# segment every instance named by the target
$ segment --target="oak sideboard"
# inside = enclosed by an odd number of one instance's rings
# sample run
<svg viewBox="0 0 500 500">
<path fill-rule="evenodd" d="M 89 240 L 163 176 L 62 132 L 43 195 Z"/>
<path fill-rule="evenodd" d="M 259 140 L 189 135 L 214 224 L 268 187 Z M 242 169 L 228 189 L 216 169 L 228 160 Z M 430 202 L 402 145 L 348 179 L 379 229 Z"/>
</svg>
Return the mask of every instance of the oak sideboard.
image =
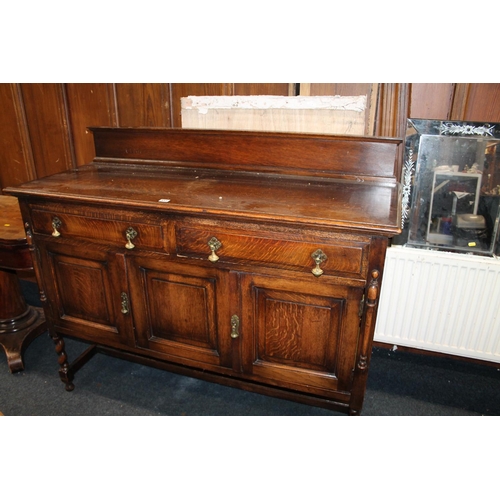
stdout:
<svg viewBox="0 0 500 500">
<path fill-rule="evenodd" d="M 89 164 L 5 190 L 7 194 L 18 196 L 49 330 L 58 354 L 59 374 L 67 390 L 74 390 L 74 375 L 96 351 L 203 379 L 355 415 L 362 411 L 386 249 L 390 238 L 400 232 L 401 190 L 398 175 L 399 139 L 344 136 L 201 130 L 91 127 L 94 139 L 95 159 Z M 89 348 L 74 360 L 68 359 L 64 342 L 66 336 L 88 342 Z"/>
</svg>

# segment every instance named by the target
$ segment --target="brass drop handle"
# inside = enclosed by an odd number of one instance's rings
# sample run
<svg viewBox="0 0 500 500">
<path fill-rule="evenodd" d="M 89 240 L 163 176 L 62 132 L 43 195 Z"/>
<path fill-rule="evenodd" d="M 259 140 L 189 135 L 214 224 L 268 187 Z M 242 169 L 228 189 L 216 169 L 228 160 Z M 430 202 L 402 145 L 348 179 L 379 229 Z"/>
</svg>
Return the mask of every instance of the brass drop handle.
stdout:
<svg viewBox="0 0 500 500">
<path fill-rule="evenodd" d="M 208 260 L 215 263 L 219 260 L 219 256 L 215 253 L 222 245 L 220 241 L 215 237 L 213 237 L 208 241 L 208 245 L 211 251 L 211 253 L 208 258 Z"/>
<path fill-rule="evenodd" d="M 131 227 L 129 227 L 126 231 L 125 236 L 126 234 L 127 243 L 125 244 L 125 248 L 130 249 L 136 248 L 135 247 L 135 246 L 132 242 L 132 241 L 137 235 L 137 231 Z"/>
<path fill-rule="evenodd" d="M 236 314 L 231 317 L 231 338 L 235 339 L 239 337 L 239 318 Z"/>
<path fill-rule="evenodd" d="M 62 234 L 57 230 L 61 227 L 62 223 L 61 221 L 58 217 L 54 217 L 52 220 L 52 230 L 53 228 L 52 235 L 54 237 L 58 237 Z"/>
<path fill-rule="evenodd" d="M 311 273 L 312 272 L 314 276 L 318 277 L 322 275 L 324 271 L 320 268 L 320 266 L 323 262 L 327 260 L 327 257 L 321 249 L 317 249 L 316 251 L 311 254 L 311 256 L 315 262 L 316 266 L 312 269 Z"/>
<path fill-rule="evenodd" d="M 129 313 L 129 300 L 127 295 L 124 291 L 122 294 L 121 292 L 121 313 L 124 314 L 124 315 Z"/>
</svg>

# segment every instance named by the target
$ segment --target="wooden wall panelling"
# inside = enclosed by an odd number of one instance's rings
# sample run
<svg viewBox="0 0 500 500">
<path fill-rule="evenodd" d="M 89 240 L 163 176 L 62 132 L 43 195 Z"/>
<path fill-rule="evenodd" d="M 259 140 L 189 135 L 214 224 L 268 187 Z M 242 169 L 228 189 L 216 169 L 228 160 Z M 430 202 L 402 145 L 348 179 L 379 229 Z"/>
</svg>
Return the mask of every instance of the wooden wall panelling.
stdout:
<svg viewBox="0 0 500 500">
<path fill-rule="evenodd" d="M 49 83 L 41 84 L 20 84 L 33 156 L 37 179 L 66 170 L 74 165 L 74 156 L 71 143 L 65 96 L 63 84 Z"/>
<path fill-rule="evenodd" d="M 92 126 L 140 126 L 181 127 L 181 111 L 180 98 L 190 95 L 295 95 L 295 84 L 285 83 L 208 83 L 134 84 L 120 83 L 26 84 L 0 84 L 0 108 L 2 112 L 0 120 L 0 187 L 13 186 L 79 165 L 90 162 L 94 156 L 92 136 L 87 129 Z M 423 84 L 388 83 L 382 84 L 313 83 L 300 85 L 301 95 L 370 95 L 370 123 L 375 124 L 373 130 L 367 130 L 367 135 L 404 137 L 407 117 L 500 122 L 500 84 L 465 83 Z"/>
<path fill-rule="evenodd" d="M 465 109 L 467 98 L 469 91 L 470 83 L 456 83 L 455 87 L 453 99 L 451 107 L 450 118 L 452 120 L 462 120 L 465 113 Z"/>
<path fill-rule="evenodd" d="M 455 84 L 451 83 L 412 83 L 410 88 L 411 92 L 409 108 L 409 117 L 413 118 L 446 120 L 450 119 L 453 99 L 455 91 Z"/>
<path fill-rule="evenodd" d="M 68 109 L 71 125 L 71 133 L 73 141 L 76 161 L 77 166 L 91 162 L 95 155 L 92 134 L 88 131 L 88 127 L 95 126 L 117 126 L 117 120 L 114 88 L 113 84 L 99 83 L 74 83 L 65 85 Z"/>
<path fill-rule="evenodd" d="M 233 83 L 233 95 L 239 95 L 243 96 L 248 95 L 281 95 L 286 96 L 291 95 L 295 95 L 295 85 L 287 83 Z"/>
<path fill-rule="evenodd" d="M 19 84 L 4 83 L 0 85 L 0 189 L 11 186 L 15 186 L 36 178 L 36 172 L 31 147 L 22 98 Z"/>
<path fill-rule="evenodd" d="M 171 127 L 171 120 L 169 108 L 169 88 L 168 84 L 158 83 L 116 83 L 115 88 L 118 123 L 119 127 Z"/>
<path fill-rule="evenodd" d="M 379 87 L 379 93 L 375 131 L 375 135 L 383 137 L 404 137 L 406 129 L 409 105 L 409 84 L 405 83 L 382 83 Z"/>
<path fill-rule="evenodd" d="M 500 83 L 463 83 L 457 85 L 456 95 L 453 104 L 452 115 L 452 119 L 457 120 L 488 122 L 500 122 Z"/>
<path fill-rule="evenodd" d="M 366 95 L 371 91 L 372 83 L 300 83 L 300 95 L 336 95 L 351 96 Z"/>
<path fill-rule="evenodd" d="M 404 138 L 406 133 L 407 122 L 409 106 L 409 84 L 403 83 L 383 83 L 379 85 L 377 109 L 377 114 L 375 122 L 375 135 L 382 137 L 393 137 Z M 396 173 L 399 181 L 403 159 L 403 152 L 404 143 L 400 145 L 397 157 Z"/>
</svg>

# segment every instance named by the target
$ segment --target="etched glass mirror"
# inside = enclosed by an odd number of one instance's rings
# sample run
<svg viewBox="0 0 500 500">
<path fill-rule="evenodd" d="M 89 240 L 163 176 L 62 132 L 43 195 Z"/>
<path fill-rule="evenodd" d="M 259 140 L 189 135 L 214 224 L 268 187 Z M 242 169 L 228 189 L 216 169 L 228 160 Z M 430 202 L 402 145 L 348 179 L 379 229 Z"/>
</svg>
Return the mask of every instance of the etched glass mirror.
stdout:
<svg viewBox="0 0 500 500">
<path fill-rule="evenodd" d="M 411 246 L 488 255 L 498 254 L 498 240 L 500 213 L 500 124 L 488 124 L 473 122 L 408 119 L 402 180 L 403 184 L 403 224 L 407 245 Z"/>
</svg>

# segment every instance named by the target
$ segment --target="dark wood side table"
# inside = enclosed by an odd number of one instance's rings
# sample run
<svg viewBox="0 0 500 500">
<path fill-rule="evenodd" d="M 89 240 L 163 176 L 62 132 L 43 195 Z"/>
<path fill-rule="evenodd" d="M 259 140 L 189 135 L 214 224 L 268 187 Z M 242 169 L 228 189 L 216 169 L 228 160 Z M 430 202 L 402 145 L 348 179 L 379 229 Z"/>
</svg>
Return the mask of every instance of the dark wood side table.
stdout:
<svg viewBox="0 0 500 500">
<path fill-rule="evenodd" d="M 27 304 L 22 293 L 17 272 L 32 270 L 33 266 L 30 252 L 17 199 L 10 196 L 0 196 L 0 344 L 6 353 L 8 365 L 11 373 L 17 372 L 24 369 L 23 356 L 24 351 L 31 341 L 46 330 L 46 323 L 42 309 Z"/>
</svg>

